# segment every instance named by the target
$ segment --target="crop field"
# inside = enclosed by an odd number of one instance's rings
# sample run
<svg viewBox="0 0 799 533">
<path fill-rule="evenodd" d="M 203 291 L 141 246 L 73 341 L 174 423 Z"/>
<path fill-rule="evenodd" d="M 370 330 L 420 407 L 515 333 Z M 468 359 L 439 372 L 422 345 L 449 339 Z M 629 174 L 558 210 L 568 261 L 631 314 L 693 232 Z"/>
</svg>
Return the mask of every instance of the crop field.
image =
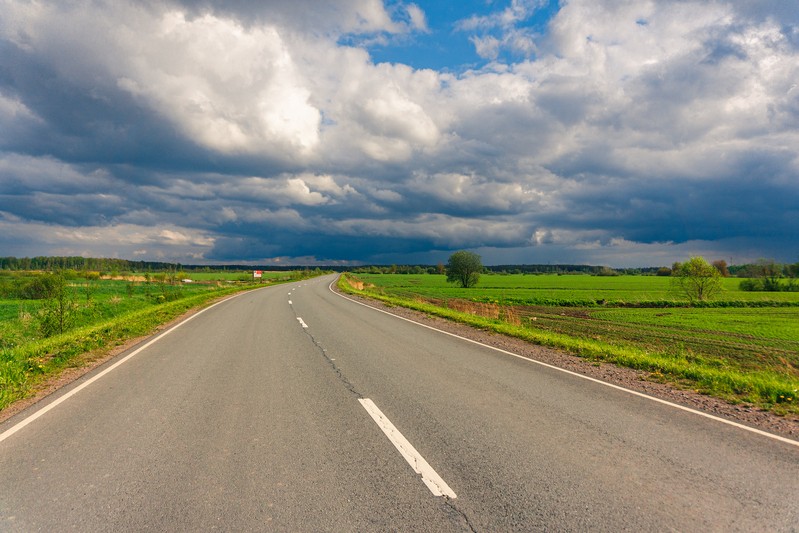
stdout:
<svg viewBox="0 0 799 533">
<path fill-rule="evenodd" d="M 738 308 L 682 309 L 678 308 L 660 309 L 617 309 L 601 311 L 586 310 L 576 312 L 574 308 L 537 309 L 520 309 L 517 313 L 531 327 L 566 334 L 613 342 L 622 342 L 677 357 L 702 357 L 715 360 L 715 365 L 747 370 L 760 370 L 766 368 L 799 377 L 799 308 L 770 308 L 742 309 Z"/>
<path fill-rule="evenodd" d="M 532 335 L 543 343 L 564 347 L 575 345 L 562 339 L 576 339 L 591 359 L 611 361 L 653 371 L 658 377 L 671 372 L 670 381 L 697 386 L 690 376 L 698 366 L 714 374 L 716 383 L 700 383 L 697 388 L 733 401 L 745 400 L 784 412 L 799 412 L 796 398 L 799 391 L 799 293 L 746 292 L 738 289 L 739 279 L 724 279 L 725 291 L 707 307 L 691 307 L 672 291 L 669 277 L 643 276 L 606 277 L 582 275 L 482 275 L 477 287 L 465 289 L 447 283 L 444 275 L 359 274 L 357 278 L 365 284 L 366 292 L 389 299 L 401 305 L 405 302 L 434 306 L 506 323 L 521 331 L 520 336 Z M 765 374 L 782 384 L 770 392 L 752 394 L 752 386 L 724 384 L 726 375 L 763 378 Z M 613 356 L 633 349 L 640 357 Z M 676 361 L 685 371 L 668 370 Z"/>
<path fill-rule="evenodd" d="M 681 308 L 677 309 L 611 309 L 589 312 L 592 318 L 608 321 L 632 324 L 638 326 L 672 328 L 694 331 L 698 333 L 712 331 L 733 335 L 743 339 L 751 339 L 754 343 L 770 339 L 796 343 L 799 350 L 799 322 L 797 314 L 798 308 Z"/>
<path fill-rule="evenodd" d="M 388 294 L 416 294 L 434 298 L 466 298 L 477 301 L 523 305 L 558 305 L 562 306 L 627 305 L 645 304 L 649 305 L 664 304 L 682 306 L 686 303 L 671 291 L 671 278 L 654 276 L 628 276 L 606 277 L 583 275 L 482 275 L 477 287 L 465 290 L 447 282 L 444 275 L 358 274 L 359 279 L 374 285 Z M 723 278 L 724 292 L 714 301 L 717 306 L 748 304 L 757 305 L 799 305 L 799 292 L 748 292 L 739 290 L 740 278 Z"/>
</svg>

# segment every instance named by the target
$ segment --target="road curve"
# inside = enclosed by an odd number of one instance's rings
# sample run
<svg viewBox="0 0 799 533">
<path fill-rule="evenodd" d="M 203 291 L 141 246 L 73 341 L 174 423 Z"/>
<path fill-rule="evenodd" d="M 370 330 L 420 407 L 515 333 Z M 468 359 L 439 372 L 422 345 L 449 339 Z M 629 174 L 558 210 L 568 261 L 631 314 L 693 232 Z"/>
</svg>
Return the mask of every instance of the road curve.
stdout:
<svg viewBox="0 0 799 533">
<path fill-rule="evenodd" d="M 0 425 L 0 531 L 240 530 L 245 531 L 502 531 L 567 530 L 796 531 L 799 527 L 799 447 L 529 362 L 380 313 L 330 292 L 331 277 L 266 288 L 232 298 L 198 315 L 148 345 L 127 352 L 67 388 Z"/>
</svg>

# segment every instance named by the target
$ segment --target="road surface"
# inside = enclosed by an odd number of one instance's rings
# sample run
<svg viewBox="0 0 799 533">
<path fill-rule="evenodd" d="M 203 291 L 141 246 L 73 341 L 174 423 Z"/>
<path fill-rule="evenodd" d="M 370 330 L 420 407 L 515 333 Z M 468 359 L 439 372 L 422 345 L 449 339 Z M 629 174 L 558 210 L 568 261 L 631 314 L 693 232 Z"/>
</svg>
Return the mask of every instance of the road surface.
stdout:
<svg viewBox="0 0 799 533">
<path fill-rule="evenodd" d="M 336 295 L 328 289 L 333 276 L 249 292 L 212 307 L 144 346 L 129 351 L 46 400 L 0 425 L 0 531 L 521 531 L 799 531 L 799 447 L 530 362 L 387 315 Z"/>
</svg>

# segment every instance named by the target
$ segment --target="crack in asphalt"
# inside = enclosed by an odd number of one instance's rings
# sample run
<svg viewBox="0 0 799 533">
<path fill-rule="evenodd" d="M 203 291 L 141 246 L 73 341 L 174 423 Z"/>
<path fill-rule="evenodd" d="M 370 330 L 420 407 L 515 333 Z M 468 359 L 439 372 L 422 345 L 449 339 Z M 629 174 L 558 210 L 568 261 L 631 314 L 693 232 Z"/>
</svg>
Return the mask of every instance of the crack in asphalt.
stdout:
<svg viewBox="0 0 799 533">
<path fill-rule="evenodd" d="M 465 512 L 458 508 L 454 500 L 447 496 L 443 496 L 445 504 L 452 510 L 460 516 L 464 520 L 466 524 L 473 533 L 477 533 L 478 531 L 471 522 Z"/>
<path fill-rule="evenodd" d="M 357 390 L 355 386 L 351 383 L 340 368 L 336 365 L 334 360 L 328 355 L 327 351 L 317 340 L 311 332 L 310 327 L 304 327 L 303 330 L 305 333 L 311 340 L 314 345 L 319 351 L 328 364 L 333 370 L 337 377 L 350 392 L 358 399 L 364 399 L 363 394 Z M 301 318 L 295 311 L 295 316 L 299 319 Z M 290 303 L 293 310 L 294 308 L 293 303 Z"/>
<path fill-rule="evenodd" d="M 322 347 L 311 333 L 309 329 L 305 329 L 306 334 L 308 335 L 313 343 L 319 350 L 326 361 L 331 367 L 335 373 L 337 377 L 343 384 L 347 390 L 348 390 L 359 399 L 363 399 L 364 398 L 363 394 L 359 392 L 343 373 L 343 371 L 336 365 L 334 360 L 328 355 L 327 350 Z"/>
</svg>

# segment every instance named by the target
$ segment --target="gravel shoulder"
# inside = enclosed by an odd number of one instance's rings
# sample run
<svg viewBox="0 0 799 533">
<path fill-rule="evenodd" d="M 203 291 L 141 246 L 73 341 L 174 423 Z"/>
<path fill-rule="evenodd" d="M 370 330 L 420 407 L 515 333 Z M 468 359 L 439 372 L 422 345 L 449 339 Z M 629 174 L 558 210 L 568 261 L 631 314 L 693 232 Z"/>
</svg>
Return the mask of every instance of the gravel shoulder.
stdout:
<svg viewBox="0 0 799 533">
<path fill-rule="evenodd" d="M 533 344 L 520 339 L 486 331 L 403 307 L 389 306 L 377 300 L 351 294 L 345 295 L 392 314 L 409 319 L 534 360 L 555 366 L 661 399 L 755 428 L 799 441 L 799 415 L 781 416 L 765 410 L 744 404 L 733 405 L 723 400 L 688 389 L 682 389 L 674 384 L 650 381 L 649 373 L 608 363 L 596 363 L 562 351 Z M 340 292 L 333 284 L 334 291 Z"/>
</svg>

